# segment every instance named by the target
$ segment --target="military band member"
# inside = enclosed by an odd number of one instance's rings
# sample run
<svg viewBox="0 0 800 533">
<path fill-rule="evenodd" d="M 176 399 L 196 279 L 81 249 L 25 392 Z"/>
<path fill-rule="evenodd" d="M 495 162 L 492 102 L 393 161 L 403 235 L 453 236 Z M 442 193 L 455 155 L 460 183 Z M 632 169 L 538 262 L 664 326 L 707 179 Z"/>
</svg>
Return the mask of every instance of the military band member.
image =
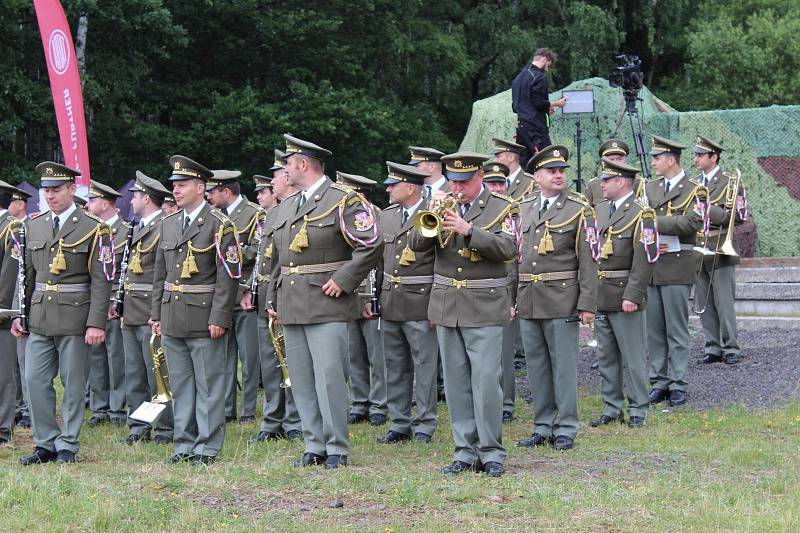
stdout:
<svg viewBox="0 0 800 533">
<path fill-rule="evenodd" d="M 630 154 L 628 145 L 619 139 L 614 138 L 605 141 L 599 146 L 598 154 L 601 161 L 598 165 L 602 168 L 602 159 L 604 158 L 616 163 L 620 163 L 627 164 L 627 158 Z M 587 201 L 594 207 L 604 200 L 602 188 L 603 179 L 599 176 L 588 181 L 583 191 L 582 191 Z M 634 197 L 639 197 L 642 191 L 644 184 L 644 179 L 638 175 L 635 179 L 633 187 Z"/>
<path fill-rule="evenodd" d="M 125 400 L 125 361 L 122 336 L 118 316 L 110 312 L 106 327 L 106 339 L 104 343 L 92 347 L 90 351 L 89 383 L 90 395 L 89 407 L 93 413 L 87 424 L 93 426 L 109 422 L 118 427 L 124 426 L 126 421 Z M 113 296 L 118 285 L 122 258 L 130 225 L 119 217 L 116 200 L 122 196 L 114 189 L 93 180 L 88 190 L 87 211 L 101 219 L 110 227 L 114 244 L 114 259 L 113 270 L 116 276 L 111 280 Z"/>
<path fill-rule="evenodd" d="M 382 339 L 386 362 L 388 406 L 391 423 L 390 430 L 377 441 L 387 444 L 409 441 L 413 437 L 419 442 L 430 443 L 437 425 L 437 395 L 436 370 L 438 351 L 436 334 L 427 317 L 427 312 L 433 278 L 434 251 L 412 252 L 408 240 L 413 229 L 416 214 L 427 207 L 422 195 L 424 181 L 428 174 L 413 166 L 387 162 L 388 176 L 385 181 L 391 206 L 379 213 L 379 226 L 385 242 L 380 276 L 381 282 L 380 303 L 382 319 Z M 412 416 L 412 397 L 416 397 L 416 415 Z"/>
<path fill-rule="evenodd" d="M 173 194 L 181 211 L 162 220 L 154 272 L 151 323 L 154 333 L 160 334 L 168 365 L 173 396 L 174 419 L 173 456 L 166 461 L 172 464 L 191 460 L 193 464 L 211 464 L 221 450 L 224 438 L 225 412 L 225 332 L 230 328 L 241 268 L 241 254 L 233 223 L 221 212 L 204 202 L 205 182 L 214 176 L 207 168 L 183 156 L 177 155 L 171 158 Z"/>
<path fill-rule="evenodd" d="M 662 178 L 646 183 L 646 193 L 650 204 L 656 212 L 661 245 L 661 254 L 653 269 L 652 280 L 648 289 L 648 304 L 646 314 L 649 353 L 651 369 L 650 380 L 652 387 L 649 398 L 651 403 L 659 403 L 667 399 L 672 407 L 685 404 L 686 383 L 684 379 L 689 357 L 688 300 L 696 269 L 693 251 L 697 233 L 703 226 L 702 212 L 704 199 L 698 196 L 701 188 L 697 183 L 689 179 L 680 165 L 680 155 L 685 146 L 669 139 L 654 136 L 651 152 L 651 164 L 657 176 Z"/>
<path fill-rule="evenodd" d="M 284 220 L 295 213 L 296 205 L 287 200 L 299 192 L 289 183 L 285 169 L 285 153 L 275 149 L 275 159 L 272 168 L 272 179 L 260 178 L 256 179 L 256 189 L 262 199 L 262 190 L 272 189 L 272 198 L 280 202 L 268 211 L 262 223 L 259 250 L 259 261 L 251 276 L 258 276 L 258 331 L 262 381 L 264 389 L 264 401 L 262 422 L 258 433 L 249 442 L 261 442 L 281 439 L 294 440 L 302 437 L 300 417 L 295 404 L 291 387 L 282 387 L 282 373 L 276 358 L 275 348 L 268 330 L 268 311 L 273 303 L 267 297 L 274 248 L 272 232 L 276 221 Z M 240 305 L 245 310 L 254 311 L 251 292 L 247 289 Z"/>
<path fill-rule="evenodd" d="M 511 197 L 516 201 L 522 201 L 524 197 L 532 193 L 535 188 L 535 183 L 531 175 L 524 171 L 520 163 L 521 157 L 527 152 L 525 147 L 512 141 L 508 141 L 497 138 L 492 138 L 494 156 L 497 161 L 505 165 L 508 169 L 508 175 L 506 179 L 506 190 L 505 194 Z"/>
<path fill-rule="evenodd" d="M 522 254 L 519 264 L 519 279 L 517 307 L 527 364 L 528 377 L 532 391 L 534 416 L 534 430 L 531 436 L 518 442 L 519 446 L 530 447 L 552 444 L 558 450 L 571 449 L 579 427 L 576 359 L 578 351 L 578 322 L 566 320 L 577 316 L 584 325 L 593 322 L 597 303 L 597 265 L 594 259 L 594 212 L 578 195 L 567 191 L 565 171 L 569 154 L 565 146 L 553 145 L 541 150 L 530 159 L 528 166 L 538 186 L 538 191 L 523 203 L 521 208 Z"/>
<path fill-rule="evenodd" d="M 515 317 L 510 323 L 503 326 L 503 341 L 501 355 L 502 372 L 501 383 L 503 394 L 503 422 L 512 422 L 515 409 L 515 349 L 516 331 L 519 326 Z M 507 189 L 509 168 L 498 161 L 491 161 L 483 165 L 484 177 L 484 185 L 489 191 L 504 196 Z M 516 301 L 517 273 L 517 264 L 516 257 L 508 263 L 508 271 L 512 293 L 512 301 Z"/>
<path fill-rule="evenodd" d="M 735 364 L 739 362 L 740 347 L 738 343 L 735 307 L 735 268 L 739 261 L 739 256 L 720 253 L 720 249 L 730 233 L 731 208 L 737 209 L 733 224 L 741 223 L 747 215 L 743 197 L 743 185 L 735 194 L 735 206 L 726 207 L 726 198 L 734 185 L 720 168 L 719 163 L 723 148 L 717 143 L 699 135 L 694 150 L 694 164 L 702 174 L 695 179 L 701 184 L 708 188 L 709 197 L 711 229 L 701 244 L 715 255 L 704 255 L 696 285 L 694 297 L 700 307 L 705 309 L 700 318 L 705 338 L 704 357 L 698 362 L 705 364 L 720 362 Z"/>
<path fill-rule="evenodd" d="M 76 187 L 74 181 L 79 171 L 51 162 L 43 162 L 36 167 L 47 204 L 50 209 L 30 219 L 27 224 L 26 277 L 26 297 L 29 302 L 29 335 L 27 343 L 25 372 L 34 440 L 36 448 L 32 455 L 19 459 L 21 464 L 28 465 L 46 462 L 73 463 L 79 448 L 79 435 L 83 419 L 90 347 L 104 342 L 111 286 L 113 256 L 109 228 L 104 222 L 76 207 L 73 198 Z M 52 383 L 59 373 L 63 384 L 62 421 L 60 426 L 56 419 L 56 393 Z M 23 337 L 19 318 L 12 323 L 12 334 Z"/>
<path fill-rule="evenodd" d="M 483 471 L 491 476 L 501 476 L 506 455 L 502 442 L 501 350 L 503 326 L 511 321 L 512 303 L 506 263 L 517 255 L 516 222 L 516 204 L 505 197 L 494 194 L 484 187 L 482 165 L 489 157 L 469 151 L 446 156 L 442 158 L 455 204 L 444 212 L 442 230 L 437 237 L 424 237 L 417 229 L 410 234 L 410 249 L 416 253 L 435 249 L 434 280 L 428 311 L 428 319 L 437 325 L 437 336 L 444 366 L 444 380 L 455 445 L 454 462 L 441 470 L 445 474 L 457 474 L 468 470 Z"/>
<path fill-rule="evenodd" d="M 164 216 L 161 206 L 164 198 L 171 193 L 159 182 L 137 170 L 135 183 L 128 191 L 133 193 L 131 201 L 132 211 L 140 221 L 135 226 L 124 282 L 125 292 L 122 319 L 122 335 L 125 352 L 125 384 L 128 413 L 132 413 L 156 394 L 155 378 L 152 355 L 150 351 L 151 330 L 149 322 L 151 316 L 154 270 L 161 229 L 161 222 Z M 157 420 L 154 428 L 142 421 L 128 417 L 129 432 L 125 443 L 132 445 L 140 441 L 150 441 L 154 429 L 156 444 L 167 444 L 172 442 L 172 404 L 169 404 Z"/>
<path fill-rule="evenodd" d="M 259 381 L 261 368 L 260 364 L 257 331 L 257 318 L 255 314 L 246 312 L 237 305 L 234 309 L 232 327 L 227 333 L 226 382 L 226 421 L 235 421 L 237 413 L 236 404 L 238 377 L 238 362 L 241 361 L 242 371 L 242 391 L 240 424 L 255 422 L 256 407 Z M 253 269 L 257 246 L 255 242 L 258 219 L 264 214 L 258 205 L 248 201 L 242 194 L 238 180 L 241 175 L 241 171 L 214 170 L 212 179 L 206 183 L 206 193 L 211 205 L 224 213 L 235 225 L 242 250 L 242 283 L 249 277 Z M 243 287 L 240 287 L 236 302 L 240 302 L 243 295 Z"/>
<path fill-rule="evenodd" d="M 628 402 L 628 427 L 641 427 L 644 423 L 649 404 L 646 368 L 646 335 L 644 311 L 647 298 L 647 289 L 652 272 L 652 264 L 657 258 L 655 234 L 653 228 L 654 212 L 638 202 L 633 190 L 638 170 L 626 164 L 603 157 L 601 172 L 599 176 L 601 188 L 605 200 L 597 205 L 597 224 L 601 249 L 599 260 L 598 311 L 603 312 L 606 318 L 595 322 L 595 330 L 598 342 L 602 397 L 605 407 L 600 417 L 590 423 L 594 428 L 617 421 L 624 422 L 625 398 Z M 649 217 L 646 225 L 642 215 Z"/>
<path fill-rule="evenodd" d="M 161 207 L 165 217 L 175 213 L 179 211 L 179 209 L 173 197 L 171 191 L 168 196 L 165 197 Z"/>
<path fill-rule="evenodd" d="M 324 165 L 331 152 L 316 145 L 286 134 L 287 151 L 286 166 L 290 183 L 301 190 L 286 206 L 295 208 L 295 213 L 273 224 L 273 264 L 267 301 L 277 301 L 277 316 L 283 325 L 287 359 L 294 398 L 301 417 L 306 453 L 294 464 L 304 466 L 324 463 L 328 469 L 346 465 L 350 447 L 347 424 L 348 404 L 345 369 L 348 346 L 348 323 L 360 317 L 358 286 L 378 261 L 383 245 L 371 208 L 351 189 L 333 183 L 324 173 Z"/>
<path fill-rule="evenodd" d="M 349 375 L 350 387 L 350 410 L 347 423 L 353 424 L 367 421 L 374 426 L 386 424 L 387 402 L 387 392 L 385 358 L 377 314 L 372 314 L 370 308 L 371 290 L 379 292 L 376 268 L 361 283 L 359 290 L 361 301 L 362 316 L 357 320 L 350 323 Z M 336 171 L 336 183 L 349 187 L 368 199 L 377 182 L 366 177 Z M 372 205 L 373 213 L 377 219 L 379 209 Z"/>
<path fill-rule="evenodd" d="M 15 379 L 17 395 L 17 400 L 15 410 L 15 424 L 21 427 L 29 428 L 31 424 L 27 404 L 27 400 L 28 396 L 24 381 L 24 366 L 26 338 L 15 339 L 14 353 L 16 353 L 17 362 L 15 364 Z M 27 192 L 19 188 L 15 187 L 10 192 L 11 200 L 7 208 L 8 214 L 21 222 L 25 222 L 27 218 L 27 202 L 31 195 Z M 18 298 L 15 293 L 13 300 L 13 307 L 18 309 L 19 303 Z M 10 320 L 7 325 L 10 327 Z"/>
<path fill-rule="evenodd" d="M 15 194 L 19 194 L 19 189 L 3 181 L 0 181 L 0 309 L 12 309 L 17 293 L 17 281 L 19 270 L 18 260 L 20 252 L 15 235 L 21 223 L 18 219 L 11 215 L 8 209 Z M 17 363 L 16 341 L 10 330 L 12 320 L 0 318 L 0 445 L 10 442 L 15 421 L 15 411 L 18 395 L 17 381 L 20 375 L 15 370 Z"/>
<path fill-rule="evenodd" d="M 272 177 L 260 175 L 254 175 L 254 191 L 257 197 L 257 203 L 266 213 L 278 205 L 279 200 L 275 195 L 272 184 Z"/>
</svg>

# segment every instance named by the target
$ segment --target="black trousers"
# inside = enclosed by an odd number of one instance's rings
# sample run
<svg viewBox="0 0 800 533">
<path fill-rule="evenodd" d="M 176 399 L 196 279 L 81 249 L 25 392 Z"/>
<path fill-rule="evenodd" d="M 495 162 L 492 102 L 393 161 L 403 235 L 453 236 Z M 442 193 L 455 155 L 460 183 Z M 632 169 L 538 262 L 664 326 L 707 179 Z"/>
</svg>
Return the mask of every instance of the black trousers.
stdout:
<svg viewBox="0 0 800 533">
<path fill-rule="evenodd" d="M 552 144 L 547 126 L 535 124 L 518 119 L 516 133 L 516 142 L 525 147 L 525 151 L 520 158 L 520 164 L 524 170 L 528 161 L 533 155 L 542 149 Z"/>
</svg>

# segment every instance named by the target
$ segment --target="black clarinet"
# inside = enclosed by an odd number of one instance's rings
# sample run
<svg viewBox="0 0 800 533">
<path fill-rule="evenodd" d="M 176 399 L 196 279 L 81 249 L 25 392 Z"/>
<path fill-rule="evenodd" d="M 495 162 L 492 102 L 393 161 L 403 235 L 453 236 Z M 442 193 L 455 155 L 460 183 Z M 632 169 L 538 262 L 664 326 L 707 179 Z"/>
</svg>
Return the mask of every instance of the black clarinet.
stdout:
<svg viewBox="0 0 800 533">
<path fill-rule="evenodd" d="M 258 312 L 260 275 L 261 269 L 261 243 L 263 239 L 263 225 L 259 225 L 259 230 L 257 233 L 258 236 L 257 241 L 257 251 L 250 289 L 251 295 L 251 306 Z M 259 224 L 257 220 L 255 224 Z"/>
<path fill-rule="evenodd" d="M 27 266 L 26 249 L 26 229 L 24 223 L 21 223 L 18 231 L 19 259 L 18 289 L 20 326 L 23 332 L 28 333 L 28 304 L 26 294 L 26 270 Z"/>
<path fill-rule="evenodd" d="M 116 313 L 119 317 L 123 317 L 125 292 L 124 287 L 127 271 L 130 251 L 133 239 L 135 226 L 133 219 L 129 223 L 130 227 L 126 239 L 126 244 L 123 253 L 120 269 L 120 274 L 119 281 L 115 297 L 116 307 Z M 111 252 L 113 255 L 113 248 Z"/>
</svg>

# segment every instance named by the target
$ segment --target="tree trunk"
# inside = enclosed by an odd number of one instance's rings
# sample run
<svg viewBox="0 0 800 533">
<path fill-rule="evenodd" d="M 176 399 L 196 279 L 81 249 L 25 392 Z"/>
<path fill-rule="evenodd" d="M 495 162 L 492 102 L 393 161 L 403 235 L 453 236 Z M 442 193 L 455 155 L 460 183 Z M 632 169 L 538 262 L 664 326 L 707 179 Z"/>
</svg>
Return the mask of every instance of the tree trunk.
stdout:
<svg viewBox="0 0 800 533">
<path fill-rule="evenodd" d="M 85 66 L 85 52 L 88 27 L 88 17 L 85 13 L 80 15 L 78 22 L 75 45 L 76 49 L 76 56 L 82 89 L 84 84 Z"/>
</svg>

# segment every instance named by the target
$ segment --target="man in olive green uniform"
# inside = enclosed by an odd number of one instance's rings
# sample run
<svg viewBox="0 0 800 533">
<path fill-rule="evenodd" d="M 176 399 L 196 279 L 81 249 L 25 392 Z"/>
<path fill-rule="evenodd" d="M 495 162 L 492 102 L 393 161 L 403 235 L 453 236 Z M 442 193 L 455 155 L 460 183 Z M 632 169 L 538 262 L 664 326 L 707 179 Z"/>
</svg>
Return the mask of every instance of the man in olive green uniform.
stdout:
<svg viewBox="0 0 800 533">
<path fill-rule="evenodd" d="M 161 207 L 162 207 L 162 211 L 165 217 L 175 213 L 179 211 L 179 209 L 173 197 L 171 192 L 167 197 L 165 197 Z"/>
<path fill-rule="evenodd" d="M 503 326 L 503 341 L 501 355 L 502 372 L 501 385 L 503 392 L 503 423 L 512 422 L 515 409 L 515 343 L 519 326 L 515 316 L 511 322 Z M 483 165 L 485 187 L 491 192 L 501 195 L 505 195 L 508 183 L 507 177 L 509 173 L 508 167 L 498 161 L 490 161 Z M 516 301 L 517 273 L 518 264 L 515 258 L 508 262 L 508 272 L 512 294 L 512 301 Z"/>
<path fill-rule="evenodd" d="M 684 379 L 689 357 L 688 304 L 689 294 L 697 268 L 693 251 L 697 233 L 703 226 L 704 197 L 697 198 L 701 187 L 687 177 L 680 165 L 680 155 L 685 146 L 669 139 L 653 136 L 652 157 L 651 163 L 656 175 L 662 177 L 646 184 L 646 192 L 650 204 L 656 212 L 661 254 L 654 266 L 652 280 L 648 289 L 648 303 L 646 317 L 651 374 L 650 403 L 659 403 L 668 398 L 671 406 L 683 405 L 686 401 L 685 397 L 686 383 Z"/>
<path fill-rule="evenodd" d="M 598 164 L 602 168 L 602 159 L 604 158 L 616 163 L 627 163 L 627 158 L 630 152 L 628 145 L 619 139 L 615 138 L 604 141 L 599 147 L 598 154 L 601 160 Z M 598 176 L 588 181 L 582 192 L 590 205 L 594 207 L 604 200 L 601 186 L 603 181 L 602 177 Z M 633 187 L 634 197 L 639 197 L 642 191 L 644 184 L 644 179 L 638 175 L 635 179 Z"/>
<path fill-rule="evenodd" d="M 526 148 L 514 142 L 492 137 L 494 157 L 497 161 L 505 165 L 508 169 L 508 175 L 506 179 L 506 194 L 516 201 L 520 202 L 528 195 L 532 193 L 536 185 L 531 175 L 524 171 L 520 165 L 520 159 L 522 154 L 526 153 Z"/>
<path fill-rule="evenodd" d="M 74 180 L 80 172 L 56 163 L 44 162 L 37 166 L 49 210 L 29 220 L 26 226 L 27 240 L 25 282 L 29 313 L 29 334 L 26 354 L 25 377 L 29 394 L 29 406 L 36 449 L 32 455 L 20 459 L 21 464 L 28 465 L 52 461 L 72 463 L 79 448 L 79 435 L 83 419 L 90 347 L 104 342 L 114 260 L 109 228 L 103 221 L 76 207 L 73 198 L 76 187 Z M 60 426 L 56 419 L 56 393 L 52 382 L 59 373 L 63 384 L 62 419 Z M 11 333 L 18 337 L 24 336 L 19 319 L 14 319 Z"/>
<path fill-rule="evenodd" d="M 332 154 L 328 150 L 286 134 L 287 151 L 286 168 L 290 183 L 302 191 L 289 201 L 286 208 L 295 207 L 294 214 L 273 224 L 273 263 L 267 301 L 277 302 L 277 316 L 283 325 L 287 359 L 294 397 L 301 418 L 306 452 L 296 464 L 302 466 L 324 463 L 328 470 L 346 465 L 350 448 L 347 424 L 348 404 L 345 368 L 348 349 L 348 323 L 360 317 L 358 286 L 378 261 L 383 245 L 370 205 L 362 200 L 353 190 L 334 183 L 324 174 L 324 162 Z"/>
<path fill-rule="evenodd" d="M 595 322 L 595 331 L 598 339 L 601 392 L 605 408 L 600 417 L 590 423 L 594 427 L 624 421 L 625 397 L 628 401 L 628 426 L 641 427 L 644 423 L 649 403 L 646 369 L 646 336 L 644 311 L 653 262 L 658 259 L 656 237 L 654 227 L 655 213 L 637 201 L 633 188 L 638 170 L 626 164 L 603 158 L 600 176 L 602 192 L 606 200 L 597 204 L 597 218 L 598 236 L 601 247 L 599 259 L 598 311 L 604 312 L 606 319 Z"/>
<path fill-rule="evenodd" d="M 373 289 L 376 297 L 379 291 L 377 269 L 373 269 L 359 286 L 360 306 L 363 315 L 357 320 L 350 323 L 349 371 L 350 391 L 350 410 L 347 422 L 351 424 L 367 421 L 374 426 L 386 424 L 387 396 L 386 371 L 383 346 L 381 338 L 379 315 L 372 312 L 370 308 Z M 336 183 L 351 188 L 368 199 L 377 182 L 366 177 L 336 171 Z M 373 215 L 377 218 L 378 208 L 372 204 Z"/>
<path fill-rule="evenodd" d="M 111 421 L 114 426 L 120 427 L 124 425 L 126 420 L 125 401 L 125 361 L 122 336 L 118 316 L 110 314 L 106 327 L 106 339 L 104 343 L 92 347 L 90 353 L 89 384 L 90 395 L 89 406 L 93 413 L 87 424 L 93 426 Z M 122 196 L 115 189 L 92 180 L 88 193 L 87 210 L 110 226 L 114 243 L 114 257 L 112 287 L 112 295 L 116 293 L 119 283 L 122 257 L 131 226 L 119 217 L 115 201 Z"/>
<path fill-rule="evenodd" d="M 15 367 L 15 376 L 17 395 L 17 400 L 15 417 L 16 425 L 26 428 L 29 428 L 31 424 L 28 409 L 28 398 L 27 389 L 24 380 L 24 373 L 25 349 L 27 340 L 24 336 L 23 338 L 17 338 L 14 348 L 16 354 L 17 360 Z M 21 189 L 14 187 L 15 190 L 11 191 L 11 201 L 7 209 L 8 214 L 22 222 L 27 221 L 27 202 L 31 195 L 27 192 Z M 16 295 L 13 300 L 13 305 L 15 309 L 19 307 L 19 299 Z"/>
<path fill-rule="evenodd" d="M 125 377 L 126 399 L 129 415 L 156 394 L 155 378 L 152 355 L 150 351 L 151 330 L 149 322 L 151 316 L 154 268 L 160 236 L 161 222 L 164 217 L 161 206 L 163 200 L 169 193 L 161 183 L 137 171 L 135 184 L 128 190 L 134 194 L 131 201 L 132 211 L 140 219 L 135 227 L 124 280 L 124 298 L 122 308 L 122 334 L 125 353 Z M 172 443 L 172 405 L 168 404 L 155 423 L 155 441 L 159 444 Z M 151 425 L 128 416 L 129 434 L 125 442 L 130 445 L 140 441 L 150 441 Z M 119 303 L 115 310 L 119 314 Z"/>
<path fill-rule="evenodd" d="M 274 224 L 295 214 L 296 208 L 289 199 L 298 192 L 288 181 L 285 170 L 285 153 L 275 149 L 275 158 L 272 168 L 272 178 L 257 177 L 255 188 L 261 200 L 261 190 L 271 189 L 273 196 L 279 203 L 267 211 L 266 217 L 261 223 L 258 257 L 257 262 L 247 288 L 253 287 L 253 277 L 257 275 L 257 301 L 253 302 L 252 291 L 246 288 L 241 307 L 249 311 L 257 311 L 253 306 L 257 304 L 259 348 L 264 398 L 262 422 L 258 434 L 249 441 L 260 442 L 282 439 L 293 440 L 302 437 L 300 418 L 294 400 L 291 387 L 282 387 L 283 381 L 282 369 L 278 365 L 274 344 L 268 332 L 268 309 L 272 308 L 273 302 L 268 300 L 268 292 L 274 247 L 272 234 Z"/>
<path fill-rule="evenodd" d="M 430 442 L 437 425 L 437 393 L 436 372 L 438 349 L 436 334 L 427 318 L 427 312 L 433 278 L 434 250 L 430 249 L 419 253 L 411 251 L 408 241 L 417 213 L 426 208 L 422 195 L 423 180 L 429 175 L 413 166 L 387 162 L 388 176 L 384 181 L 392 205 L 379 213 L 379 225 L 385 244 L 380 275 L 381 282 L 380 303 L 382 322 L 382 340 L 386 363 L 387 396 L 391 427 L 385 435 L 378 438 L 378 442 L 389 444 L 410 440 L 413 432 L 415 440 L 426 443 Z M 412 397 L 416 397 L 416 416 L 412 416 Z"/>
<path fill-rule="evenodd" d="M 518 446 L 533 447 L 552 443 L 557 450 L 571 449 L 579 427 L 576 359 L 578 352 L 578 322 L 575 317 L 585 324 L 593 322 L 597 302 L 597 265 L 594 259 L 596 240 L 593 209 L 578 195 L 568 191 L 565 170 L 569 154 L 563 145 L 551 145 L 537 152 L 527 164 L 538 186 L 538 191 L 522 204 L 521 221 L 523 240 L 519 272 L 517 307 L 527 364 L 527 370 L 533 398 L 534 428 L 532 436 L 520 441 Z"/>
<path fill-rule="evenodd" d="M 738 363 L 740 351 L 738 343 L 735 307 L 735 268 L 739 261 L 739 256 L 729 254 L 733 249 L 723 251 L 723 246 L 730 231 L 732 208 L 738 211 L 733 217 L 734 225 L 746 219 L 747 211 L 743 196 L 743 187 L 741 183 L 733 198 L 729 198 L 731 187 L 735 187 L 727 175 L 720 169 L 719 162 L 723 147 L 711 140 L 698 135 L 694 151 L 694 162 L 701 174 L 696 179 L 699 183 L 708 188 L 711 230 L 699 244 L 714 254 L 703 256 L 694 296 L 698 307 L 705 310 L 700 316 L 705 338 L 704 357 L 698 362 L 705 364 L 723 361 L 728 364 Z"/>
<path fill-rule="evenodd" d="M 485 155 L 469 152 L 463 152 L 442 157 L 456 203 L 443 213 L 442 232 L 437 236 L 426 237 L 416 230 L 410 233 L 410 247 L 415 253 L 435 249 L 434 280 L 428 311 L 428 319 L 437 325 L 437 336 L 444 366 L 444 380 L 455 445 L 455 461 L 441 470 L 445 474 L 456 474 L 469 470 L 482 470 L 490 476 L 501 476 L 506 455 L 502 442 L 501 348 L 503 328 L 512 318 L 512 302 L 506 263 L 517 255 L 516 204 L 506 197 L 493 194 L 483 186 L 481 165 L 489 158 Z"/>
<path fill-rule="evenodd" d="M 232 327 L 227 333 L 226 380 L 226 421 L 235 421 L 237 412 L 236 405 L 238 374 L 238 360 L 242 365 L 242 395 L 240 424 L 255 422 L 256 406 L 261 366 L 260 365 L 257 330 L 257 318 L 255 314 L 246 312 L 237 305 L 234 309 Z M 242 283 L 248 279 L 253 269 L 257 247 L 255 240 L 258 219 L 264 215 L 260 207 L 244 198 L 238 180 L 241 175 L 240 171 L 215 170 L 212 179 L 207 182 L 206 187 L 208 198 L 212 206 L 222 211 L 235 224 L 242 251 Z M 243 287 L 240 287 L 236 302 L 240 302 L 243 295 Z"/>
<path fill-rule="evenodd" d="M 17 282 L 20 252 L 17 242 L 17 235 L 21 222 L 9 213 L 8 209 L 13 199 L 13 194 L 18 194 L 19 189 L 3 181 L 0 181 L 0 309 L 12 309 L 17 293 Z M 0 318 L 0 445 L 10 441 L 15 420 L 15 411 L 18 394 L 17 382 L 19 374 L 15 369 L 17 362 L 16 341 L 10 331 L 11 322 L 9 318 Z"/>
<path fill-rule="evenodd" d="M 173 455 L 167 462 L 176 463 L 190 460 L 195 464 L 210 464 L 221 450 L 224 438 L 225 411 L 225 332 L 230 329 L 241 269 L 241 253 L 233 225 L 223 213 L 204 202 L 205 182 L 213 176 L 207 168 L 183 156 L 177 155 L 171 158 L 173 194 L 181 211 L 162 220 L 154 271 L 151 322 L 154 332 L 160 334 L 169 369 L 170 383 L 174 398 L 174 418 Z"/>
</svg>

